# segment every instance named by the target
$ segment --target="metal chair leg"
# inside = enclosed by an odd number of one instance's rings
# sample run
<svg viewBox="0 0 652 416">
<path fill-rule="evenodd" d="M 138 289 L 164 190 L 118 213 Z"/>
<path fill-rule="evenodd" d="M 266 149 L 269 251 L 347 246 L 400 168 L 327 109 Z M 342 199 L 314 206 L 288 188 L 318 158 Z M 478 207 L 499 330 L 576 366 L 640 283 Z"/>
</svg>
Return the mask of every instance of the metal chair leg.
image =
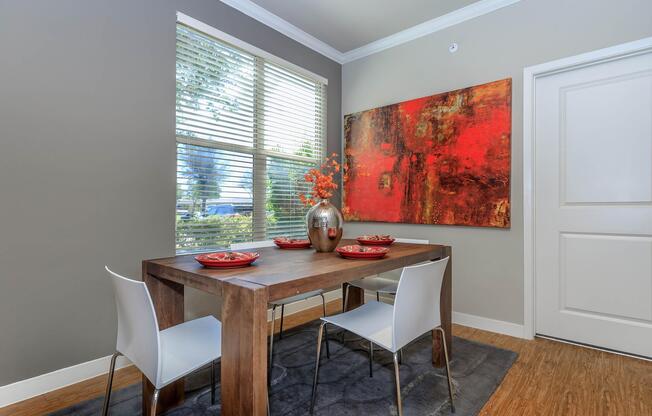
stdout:
<svg viewBox="0 0 652 416">
<path fill-rule="evenodd" d="M 446 340 L 446 335 L 444 329 L 438 326 L 437 330 L 441 332 L 443 348 L 444 348 L 444 352 L 446 364 L 446 371 L 448 382 L 450 402 L 451 402 L 451 411 L 455 414 L 454 397 L 452 379 L 447 349 Z"/>
<path fill-rule="evenodd" d="M 324 335 L 326 348 L 327 358 L 330 359 L 329 336 L 328 338 L 328 335 L 327 328 L 324 328 Z M 323 294 L 320 294 L 320 295 L 322 299 L 323 312 L 323 316 L 326 317 L 327 316 L 325 298 Z"/>
<path fill-rule="evenodd" d="M 115 370 L 116 361 L 119 355 L 123 355 L 119 352 L 115 352 L 112 356 L 110 363 L 110 367 L 108 377 L 105 397 L 102 412 L 102 416 L 107 416 L 109 407 L 113 378 Z"/>
<path fill-rule="evenodd" d="M 283 335 L 283 330 L 284 312 L 284 308 L 285 304 L 281 305 L 281 312 L 280 327 L 279 336 L 279 340 L 281 340 Z"/>
<path fill-rule="evenodd" d="M 318 379 L 320 361 L 322 338 L 326 322 L 322 322 L 319 330 L 317 342 L 317 354 L 316 358 L 315 371 L 312 390 L 310 410 L 310 414 L 313 414 L 316 396 L 316 392 Z"/>
<path fill-rule="evenodd" d="M 398 361 L 400 365 L 402 365 L 403 359 L 403 349 L 400 349 L 398 352 L 398 360 L 400 361 Z"/>
<path fill-rule="evenodd" d="M 351 285 L 347 284 L 345 289 L 343 307 L 343 312 L 346 312 L 348 307 L 349 291 Z M 344 344 L 344 338 L 346 330 L 342 329 L 340 338 L 341 344 Z"/>
<path fill-rule="evenodd" d="M 398 357 L 397 353 L 393 353 L 393 358 L 395 373 L 396 392 L 397 398 L 397 404 L 398 416 L 402 416 L 403 415 L 402 410 L 402 404 L 400 384 L 399 366 L 398 361 Z"/>
<path fill-rule="evenodd" d="M 326 317 L 327 315 L 326 307 L 325 298 L 324 294 L 320 294 L 321 298 L 322 298 L 323 316 Z"/>
<path fill-rule="evenodd" d="M 374 347 L 373 342 L 370 341 L 369 346 L 369 377 L 373 377 L 373 353 Z"/>
<path fill-rule="evenodd" d="M 214 359 L 211 363 L 211 392 L 210 396 L 211 400 L 211 405 L 215 405 L 215 398 L 216 378 L 215 363 Z"/>
<path fill-rule="evenodd" d="M 156 409 L 160 391 L 157 388 L 153 393 L 150 410 L 150 416 L 156 416 Z"/>
<path fill-rule="evenodd" d="M 272 385 L 271 384 L 273 365 L 273 346 L 274 338 L 275 322 L 275 318 L 277 305 L 272 305 L 272 321 L 270 338 L 269 345 L 269 358 L 268 381 L 268 385 Z"/>
</svg>

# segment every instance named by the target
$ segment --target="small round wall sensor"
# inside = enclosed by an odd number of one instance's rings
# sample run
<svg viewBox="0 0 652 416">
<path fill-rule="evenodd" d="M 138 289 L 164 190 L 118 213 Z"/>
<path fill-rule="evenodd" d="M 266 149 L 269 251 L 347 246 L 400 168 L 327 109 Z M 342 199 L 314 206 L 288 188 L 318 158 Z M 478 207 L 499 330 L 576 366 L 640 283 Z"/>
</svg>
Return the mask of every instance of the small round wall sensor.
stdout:
<svg viewBox="0 0 652 416">
<path fill-rule="evenodd" d="M 458 51 L 459 47 L 460 46 L 456 43 L 451 43 L 448 48 L 450 53 L 454 53 Z"/>
</svg>

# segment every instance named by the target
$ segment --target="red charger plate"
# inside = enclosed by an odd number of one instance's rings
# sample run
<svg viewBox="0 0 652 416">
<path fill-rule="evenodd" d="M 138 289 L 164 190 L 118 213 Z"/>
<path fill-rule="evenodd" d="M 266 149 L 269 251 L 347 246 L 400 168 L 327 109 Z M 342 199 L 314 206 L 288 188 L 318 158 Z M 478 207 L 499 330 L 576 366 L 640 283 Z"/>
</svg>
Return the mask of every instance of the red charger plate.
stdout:
<svg viewBox="0 0 652 416">
<path fill-rule="evenodd" d="M 215 253 L 200 254 L 194 257 L 196 261 L 197 261 L 205 267 L 212 268 L 226 268 L 243 267 L 248 266 L 259 258 L 259 254 L 254 252 L 219 252 Z"/>
<path fill-rule="evenodd" d="M 345 246 L 339 247 L 335 250 L 344 258 L 357 259 L 379 259 L 384 257 L 390 251 L 388 248 L 375 246 L 370 247 L 366 247 L 358 245 L 349 245 Z"/>
<path fill-rule="evenodd" d="M 299 249 L 310 248 L 311 244 L 310 240 L 306 239 L 298 239 L 282 238 L 280 237 L 273 240 L 278 247 L 282 249 Z"/>
<path fill-rule="evenodd" d="M 394 238 L 380 239 L 374 238 L 372 238 L 376 236 L 363 235 L 356 238 L 356 239 L 360 244 L 365 245 L 391 245 L 395 240 Z"/>
</svg>

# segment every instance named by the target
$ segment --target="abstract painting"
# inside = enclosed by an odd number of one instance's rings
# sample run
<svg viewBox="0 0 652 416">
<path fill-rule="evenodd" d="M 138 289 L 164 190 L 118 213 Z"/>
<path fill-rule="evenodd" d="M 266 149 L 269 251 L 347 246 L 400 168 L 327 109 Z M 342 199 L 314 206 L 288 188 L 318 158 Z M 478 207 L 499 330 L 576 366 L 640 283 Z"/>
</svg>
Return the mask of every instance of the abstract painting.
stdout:
<svg viewBox="0 0 652 416">
<path fill-rule="evenodd" d="M 344 119 L 344 136 L 343 212 L 346 221 L 368 221 L 421 224 L 440 224 L 506 228 L 510 227 L 511 116 L 511 78 L 403 102 L 347 115 Z"/>
</svg>

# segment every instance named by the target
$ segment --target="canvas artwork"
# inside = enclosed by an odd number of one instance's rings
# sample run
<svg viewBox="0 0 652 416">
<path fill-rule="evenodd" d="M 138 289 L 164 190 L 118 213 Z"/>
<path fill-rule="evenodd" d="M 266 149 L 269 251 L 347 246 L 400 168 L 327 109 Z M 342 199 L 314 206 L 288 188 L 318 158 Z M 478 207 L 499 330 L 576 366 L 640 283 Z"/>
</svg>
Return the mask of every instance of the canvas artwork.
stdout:
<svg viewBox="0 0 652 416">
<path fill-rule="evenodd" d="M 511 113 L 511 78 L 403 102 L 347 115 L 344 119 L 345 144 L 343 186 L 343 212 L 346 221 L 368 221 L 421 224 L 440 224 L 506 228 L 510 227 Z"/>
</svg>

